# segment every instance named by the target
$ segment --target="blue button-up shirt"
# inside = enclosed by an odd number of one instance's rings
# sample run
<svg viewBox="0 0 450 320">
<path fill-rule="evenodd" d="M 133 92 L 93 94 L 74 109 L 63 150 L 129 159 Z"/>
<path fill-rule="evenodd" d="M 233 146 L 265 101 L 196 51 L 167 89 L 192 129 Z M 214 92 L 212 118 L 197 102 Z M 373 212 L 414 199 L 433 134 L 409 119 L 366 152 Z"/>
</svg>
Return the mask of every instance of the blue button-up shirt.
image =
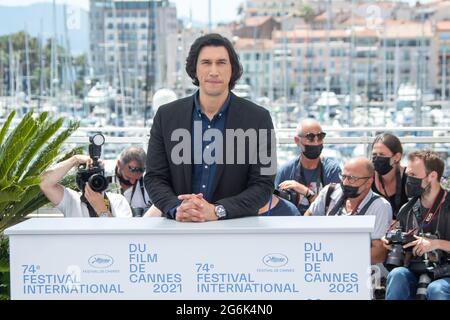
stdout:
<svg viewBox="0 0 450 320">
<path fill-rule="evenodd" d="M 192 153 L 194 162 L 192 168 L 192 193 L 202 193 L 204 198 L 210 203 L 212 199 L 212 189 L 216 168 L 215 162 L 210 163 L 204 159 L 205 149 L 207 154 L 211 154 L 214 159 L 215 153 L 208 150 L 211 146 L 209 145 L 214 142 L 214 138 L 210 141 L 205 141 L 205 132 L 209 129 L 216 129 L 220 131 L 224 142 L 225 136 L 225 126 L 226 116 L 230 101 L 230 94 L 227 98 L 223 105 L 210 121 L 208 117 L 202 112 L 198 97 L 200 92 L 197 92 L 194 99 L 194 105 L 192 117 Z M 215 150 L 221 150 L 224 146 L 221 144 L 216 144 Z M 198 137 L 200 131 L 199 129 L 195 130 L 195 127 L 200 128 L 201 123 L 201 137 Z M 202 148 L 200 149 L 197 143 L 201 140 L 202 142 Z"/>
</svg>

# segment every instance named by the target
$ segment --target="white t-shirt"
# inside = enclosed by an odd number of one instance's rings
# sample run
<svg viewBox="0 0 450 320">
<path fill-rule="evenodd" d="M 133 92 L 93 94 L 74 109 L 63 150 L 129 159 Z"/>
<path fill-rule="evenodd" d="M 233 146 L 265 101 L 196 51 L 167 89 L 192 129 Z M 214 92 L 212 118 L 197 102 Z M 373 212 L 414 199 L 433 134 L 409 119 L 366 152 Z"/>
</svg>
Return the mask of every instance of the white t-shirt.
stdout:
<svg viewBox="0 0 450 320">
<path fill-rule="evenodd" d="M 140 180 L 138 180 L 136 186 L 134 194 L 133 195 L 132 189 L 133 191 L 133 186 L 129 187 L 128 189 L 123 192 L 123 195 L 126 199 L 132 208 L 144 208 L 148 207 L 148 205 L 150 198 L 147 193 L 147 192 L 144 186 L 144 198 L 142 193 L 141 188 Z"/>
<path fill-rule="evenodd" d="M 374 231 L 371 234 L 371 239 L 374 240 L 381 239 L 386 233 L 392 221 L 392 208 L 389 202 L 385 198 L 381 197 L 373 201 L 364 215 L 372 215 L 376 216 Z M 325 212 L 326 196 L 329 186 L 329 185 L 320 191 L 318 196 L 308 209 L 311 212 L 313 216 L 322 216 L 326 214 Z M 331 198 L 327 214 L 331 211 L 342 195 L 342 190 L 340 184 L 336 184 L 335 189 L 331 195 Z M 359 205 L 357 209 L 358 213 L 374 195 L 371 189 Z M 351 213 L 346 212 L 345 208 L 342 208 L 342 216 L 347 216 Z"/>
<path fill-rule="evenodd" d="M 132 208 L 147 208 L 149 203 L 150 203 L 150 198 L 144 186 L 144 198 L 142 193 L 141 188 L 140 180 L 138 180 L 136 184 L 136 186 L 134 194 L 133 193 L 133 186 L 131 186 L 126 190 L 123 193 L 123 195 L 126 199 Z M 114 175 L 113 181 L 120 189 L 120 182 L 116 175 L 115 177 Z M 119 192 L 118 189 L 117 192 Z"/>
<path fill-rule="evenodd" d="M 81 194 L 73 190 L 64 187 L 64 193 L 62 201 L 55 207 L 63 213 L 65 217 L 89 217 L 89 213 L 86 203 L 81 202 L 80 198 Z M 128 203 L 125 198 L 121 195 L 107 192 L 107 196 L 110 202 L 111 208 L 111 212 L 114 217 L 132 217 L 131 209 Z"/>
</svg>

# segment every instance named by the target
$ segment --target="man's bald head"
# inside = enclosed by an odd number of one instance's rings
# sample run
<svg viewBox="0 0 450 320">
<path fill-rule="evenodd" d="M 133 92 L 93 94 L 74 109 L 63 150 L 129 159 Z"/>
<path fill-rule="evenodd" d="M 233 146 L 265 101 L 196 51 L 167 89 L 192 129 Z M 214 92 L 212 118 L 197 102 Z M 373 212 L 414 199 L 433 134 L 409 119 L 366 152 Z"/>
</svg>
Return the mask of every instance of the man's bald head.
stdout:
<svg viewBox="0 0 450 320">
<path fill-rule="evenodd" d="M 303 134 L 310 132 L 317 133 L 322 131 L 322 129 L 318 121 L 314 119 L 310 118 L 306 118 L 308 119 L 304 119 L 298 124 L 297 129 L 297 135 L 300 136 Z"/>
<path fill-rule="evenodd" d="M 372 161 L 365 157 L 357 157 L 349 160 L 345 163 L 344 167 L 344 171 L 348 171 L 351 173 L 348 175 L 352 175 L 360 177 L 364 176 L 365 177 L 371 177 L 373 176 L 375 171 L 374 168 Z M 349 173 L 345 173 L 343 174 L 347 174 Z"/>
</svg>

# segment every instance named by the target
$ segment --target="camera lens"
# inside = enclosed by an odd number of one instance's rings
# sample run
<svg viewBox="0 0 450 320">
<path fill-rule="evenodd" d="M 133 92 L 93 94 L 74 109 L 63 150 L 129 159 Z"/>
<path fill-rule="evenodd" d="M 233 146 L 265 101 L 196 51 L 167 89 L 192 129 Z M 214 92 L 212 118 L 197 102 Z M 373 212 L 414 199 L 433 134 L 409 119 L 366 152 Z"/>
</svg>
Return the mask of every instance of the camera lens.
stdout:
<svg viewBox="0 0 450 320">
<path fill-rule="evenodd" d="M 135 217 L 141 217 L 143 216 L 145 212 L 144 213 L 144 208 L 140 207 L 133 207 L 131 208 L 132 212 L 132 216 Z"/>
<path fill-rule="evenodd" d="M 95 174 L 91 176 L 88 181 L 89 185 L 93 191 L 98 192 L 102 192 L 106 190 L 108 186 L 108 182 L 106 178 L 103 175 Z"/>
<path fill-rule="evenodd" d="M 404 255 L 404 250 L 401 244 L 393 244 L 392 246 L 392 250 L 388 253 L 385 265 L 388 270 L 390 271 L 395 268 L 401 266 L 403 266 L 405 254 Z"/>
</svg>

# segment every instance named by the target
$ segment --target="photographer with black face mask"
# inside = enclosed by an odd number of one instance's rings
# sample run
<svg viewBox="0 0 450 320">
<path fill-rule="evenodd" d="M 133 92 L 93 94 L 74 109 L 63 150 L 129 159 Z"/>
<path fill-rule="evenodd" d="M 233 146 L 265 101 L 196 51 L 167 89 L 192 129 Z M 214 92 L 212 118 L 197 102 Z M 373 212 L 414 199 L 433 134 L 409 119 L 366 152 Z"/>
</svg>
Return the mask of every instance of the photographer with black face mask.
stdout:
<svg viewBox="0 0 450 320">
<path fill-rule="evenodd" d="M 400 163 L 403 153 L 403 149 L 400 140 L 394 135 L 390 133 L 383 133 L 376 136 L 372 145 L 372 161 L 374 165 L 375 171 L 374 181 L 372 185 L 372 190 L 386 198 L 391 204 L 393 212 L 393 219 L 395 219 L 400 209 L 408 200 L 406 193 L 406 176 L 405 172 L 406 168 L 401 166 Z"/>
<path fill-rule="evenodd" d="M 149 196 L 145 188 L 143 176 L 145 171 L 146 153 L 142 148 L 136 147 L 128 147 L 122 151 L 116 163 L 114 181 L 112 181 L 119 185 L 121 194 L 126 198 L 132 209 L 133 215 L 135 217 L 142 217 L 152 204 Z"/>
<path fill-rule="evenodd" d="M 303 215 L 322 188 L 331 183 L 338 183 L 341 170 L 336 162 L 329 158 L 321 157 L 323 147 L 323 143 L 326 133 L 322 131 L 320 124 L 315 119 L 306 119 L 301 121 L 297 128 L 297 134 L 294 138 L 295 143 L 299 146 L 301 152 L 300 156 L 288 162 L 281 167 L 277 173 L 275 180 L 275 191 L 277 195 L 294 203 L 297 207 L 301 215 Z"/>
<path fill-rule="evenodd" d="M 450 300 L 450 194 L 441 187 L 440 180 L 444 171 L 444 162 L 440 159 L 438 154 L 432 151 L 426 150 L 414 152 L 408 155 L 406 190 L 407 194 L 411 199 L 401 208 L 397 217 L 400 228 L 396 230 L 391 230 L 383 240 L 385 246 L 389 251 L 387 262 L 387 266 L 394 267 L 387 277 L 386 299 L 393 300 L 402 300 L 418 298 L 425 298 L 431 300 Z M 408 236 L 412 233 L 412 237 Z"/>
<path fill-rule="evenodd" d="M 386 256 L 386 250 L 383 246 L 381 239 L 385 234 L 392 220 L 392 210 L 388 201 L 371 190 L 371 185 L 373 181 L 374 168 L 372 162 L 366 158 L 363 157 L 351 159 L 345 163 L 340 184 L 330 184 L 322 190 L 306 212 L 304 216 L 331 216 L 373 215 L 376 217 L 375 222 L 375 228 L 371 235 L 371 261 L 372 265 L 383 262 Z"/>
<path fill-rule="evenodd" d="M 108 182 L 103 172 L 99 158 L 102 150 L 94 146 L 96 138 L 91 138 L 90 152 L 91 156 L 79 155 L 75 155 L 68 159 L 53 166 L 44 172 L 41 177 L 40 188 L 46 197 L 63 213 L 65 217 L 131 217 L 131 210 L 126 200 L 122 195 L 105 192 Z M 76 182 L 82 193 L 72 190 L 61 185 L 59 182 L 72 168 L 77 168 L 77 173 Z"/>
</svg>

